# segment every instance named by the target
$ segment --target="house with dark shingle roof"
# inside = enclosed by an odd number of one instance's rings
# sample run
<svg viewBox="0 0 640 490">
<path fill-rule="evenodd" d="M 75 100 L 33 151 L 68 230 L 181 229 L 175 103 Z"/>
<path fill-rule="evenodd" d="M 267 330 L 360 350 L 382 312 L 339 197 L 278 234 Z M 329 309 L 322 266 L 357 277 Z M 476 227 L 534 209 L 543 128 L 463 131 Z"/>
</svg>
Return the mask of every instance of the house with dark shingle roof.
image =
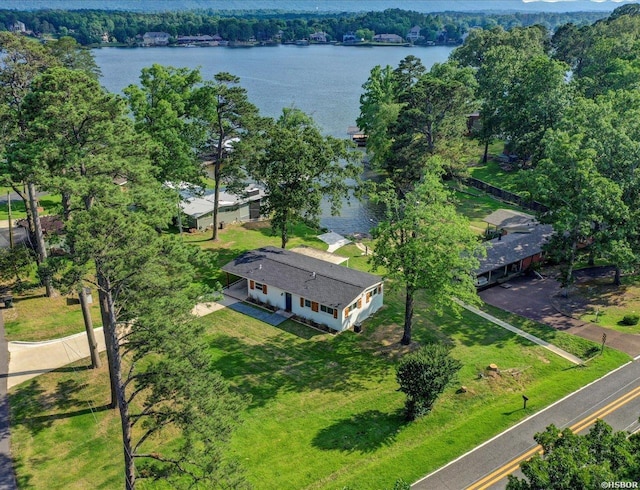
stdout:
<svg viewBox="0 0 640 490">
<path fill-rule="evenodd" d="M 288 250 L 269 246 L 247 252 L 222 267 L 226 273 L 246 280 L 247 296 L 251 299 L 291 313 L 306 320 L 311 321 L 337 331 L 344 331 L 363 321 L 377 311 L 383 305 L 383 281 L 381 277 L 349 268 Z"/>
<path fill-rule="evenodd" d="M 551 225 L 536 224 L 530 226 L 526 232 L 507 233 L 487 242 L 487 254 L 485 258 L 480 259 L 480 265 L 476 272 L 476 286 L 484 287 L 501 282 L 528 269 L 533 264 L 543 259 L 543 246 L 553 234 L 553 229 Z"/>
</svg>

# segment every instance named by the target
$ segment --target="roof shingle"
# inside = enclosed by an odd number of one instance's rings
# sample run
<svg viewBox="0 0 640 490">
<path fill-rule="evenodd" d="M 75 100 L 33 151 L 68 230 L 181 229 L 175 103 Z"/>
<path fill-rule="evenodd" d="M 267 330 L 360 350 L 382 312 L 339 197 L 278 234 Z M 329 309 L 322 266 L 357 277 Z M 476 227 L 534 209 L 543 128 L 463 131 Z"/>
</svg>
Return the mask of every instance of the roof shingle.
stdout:
<svg viewBox="0 0 640 490">
<path fill-rule="evenodd" d="M 364 290 L 382 282 L 382 277 L 352 269 L 283 249 L 269 246 L 247 252 L 222 267 L 223 271 L 245 278 L 269 285 L 330 307 L 343 308 L 352 303 Z"/>
</svg>

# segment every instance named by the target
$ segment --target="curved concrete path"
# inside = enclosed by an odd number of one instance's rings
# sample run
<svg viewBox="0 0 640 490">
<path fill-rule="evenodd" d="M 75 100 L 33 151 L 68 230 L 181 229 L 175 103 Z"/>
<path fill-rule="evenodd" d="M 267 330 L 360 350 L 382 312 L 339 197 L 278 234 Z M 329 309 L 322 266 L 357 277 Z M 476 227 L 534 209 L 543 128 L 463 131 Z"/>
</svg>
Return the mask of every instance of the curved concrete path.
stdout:
<svg viewBox="0 0 640 490">
<path fill-rule="evenodd" d="M 82 332 L 67 337 L 41 342 L 22 342 L 18 341 L 8 342 L 8 349 L 10 357 L 7 383 L 9 389 L 23 382 L 42 374 L 59 368 L 90 356 L 86 332 Z M 99 351 L 105 351 L 105 341 L 102 327 L 94 329 Z"/>
</svg>

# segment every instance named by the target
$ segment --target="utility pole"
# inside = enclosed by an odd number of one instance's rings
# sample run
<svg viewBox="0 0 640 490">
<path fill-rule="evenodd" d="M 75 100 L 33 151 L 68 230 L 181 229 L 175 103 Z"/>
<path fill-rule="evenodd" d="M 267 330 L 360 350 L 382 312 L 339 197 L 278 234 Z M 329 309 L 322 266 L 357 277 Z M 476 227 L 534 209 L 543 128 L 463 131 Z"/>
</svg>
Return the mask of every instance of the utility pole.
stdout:
<svg viewBox="0 0 640 490">
<path fill-rule="evenodd" d="M 10 243 L 10 249 L 14 249 L 14 239 L 13 232 L 12 219 L 11 198 L 10 192 L 7 192 L 8 214 L 9 239 Z"/>
</svg>

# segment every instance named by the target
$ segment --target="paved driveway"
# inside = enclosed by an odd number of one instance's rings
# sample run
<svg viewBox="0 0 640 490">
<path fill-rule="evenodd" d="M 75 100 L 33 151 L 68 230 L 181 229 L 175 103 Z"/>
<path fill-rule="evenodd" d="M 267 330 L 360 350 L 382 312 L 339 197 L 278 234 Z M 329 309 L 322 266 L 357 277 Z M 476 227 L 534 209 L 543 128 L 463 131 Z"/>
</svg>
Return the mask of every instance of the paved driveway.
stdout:
<svg viewBox="0 0 640 490">
<path fill-rule="evenodd" d="M 578 336 L 600 343 L 604 332 L 607 336 L 606 344 L 635 357 L 640 356 L 640 335 L 627 334 L 580 321 L 563 314 L 554 307 L 552 299 L 560 290 L 558 282 L 550 278 L 541 279 L 532 277 L 522 276 L 508 282 L 509 288 L 496 286 L 480 292 L 481 299 L 486 303 Z"/>
</svg>

